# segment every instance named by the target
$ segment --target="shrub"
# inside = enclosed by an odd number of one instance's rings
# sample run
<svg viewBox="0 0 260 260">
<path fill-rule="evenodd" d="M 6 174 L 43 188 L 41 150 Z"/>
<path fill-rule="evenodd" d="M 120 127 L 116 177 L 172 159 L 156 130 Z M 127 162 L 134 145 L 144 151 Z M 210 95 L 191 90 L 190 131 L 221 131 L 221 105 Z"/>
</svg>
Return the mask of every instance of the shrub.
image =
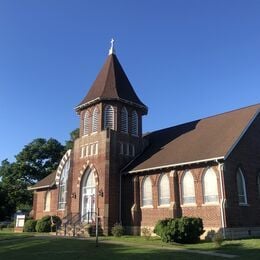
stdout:
<svg viewBox="0 0 260 260">
<path fill-rule="evenodd" d="M 37 221 L 35 220 L 30 220 L 32 219 L 28 220 L 27 220 L 24 225 L 24 232 L 34 232 L 37 230 L 35 229 Z"/>
<path fill-rule="evenodd" d="M 61 219 L 57 216 L 51 216 L 47 215 L 47 216 L 42 217 L 42 219 L 38 220 L 35 228 L 37 232 L 55 232 L 57 228 L 58 227 L 59 227 L 61 223 Z"/>
<path fill-rule="evenodd" d="M 217 248 L 221 247 L 222 244 L 224 240 L 222 234 L 219 232 L 215 233 L 215 234 L 212 239 L 212 240 Z"/>
<path fill-rule="evenodd" d="M 43 218 L 38 220 L 37 221 L 36 226 L 35 228 L 37 232 L 50 232 L 51 230 L 51 223 L 49 218 L 49 220 L 45 218 L 44 220 Z"/>
<path fill-rule="evenodd" d="M 86 236 L 92 236 L 95 231 L 95 226 L 92 224 L 85 224 L 84 227 L 85 233 L 86 231 Z"/>
<path fill-rule="evenodd" d="M 11 223 L 7 224 L 7 228 L 14 228 L 15 224 L 15 222 L 13 220 Z"/>
<path fill-rule="evenodd" d="M 202 219 L 200 218 L 183 217 L 181 218 L 169 219 L 159 220 L 156 225 L 155 228 L 154 232 L 159 236 L 160 236 L 163 242 L 168 242 L 189 243 L 194 243 L 199 241 L 200 239 L 200 235 L 203 234 L 203 226 Z"/>
<path fill-rule="evenodd" d="M 151 236 L 152 232 L 151 232 L 150 228 L 146 227 L 143 227 L 141 231 L 146 240 L 149 240 Z"/>
<path fill-rule="evenodd" d="M 6 225 L 2 223 L 0 223 L 0 230 L 1 230 L 6 227 Z"/>
<path fill-rule="evenodd" d="M 62 222 L 60 218 L 58 216 L 54 215 L 51 217 L 51 231 L 54 232 L 60 227 Z"/>
<path fill-rule="evenodd" d="M 111 232 L 113 236 L 117 237 L 121 237 L 123 235 L 124 231 L 124 229 L 122 225 L 117 223 L 112 227 L 112 228 Z"/>
</svg>

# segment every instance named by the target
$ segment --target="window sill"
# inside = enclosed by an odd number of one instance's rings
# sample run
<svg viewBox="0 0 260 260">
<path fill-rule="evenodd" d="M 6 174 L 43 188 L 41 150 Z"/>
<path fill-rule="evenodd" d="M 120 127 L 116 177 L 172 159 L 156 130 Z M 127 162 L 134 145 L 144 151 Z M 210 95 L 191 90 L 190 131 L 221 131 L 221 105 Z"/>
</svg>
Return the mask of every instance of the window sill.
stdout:
<svg viewBox="0 0 260 260">
<path fill-rule="evenodd" d="M 144 209 L 148 209 L 155 208 L 151 205 L 146 205 L 148 206 L 142 206 L 139 208 Z"/>
<path fill-rule="evenodd" d="M 251 205 L 247 203 L 239 203 L 239 206 L 245 207 L 249 207 Z"/>
<path fill-rule="evenodd" d="M 203 203 L 202 206 L 219 206 L 220 205 L 219 202 L 214 202 L 210 203 Z"/>
<path fill-rule="evenodd" d="M 188 204 L 182 204 L 181 207 L 195 207 L 198 205 L 195 203 L 192 203 Z"/>
<path fill-rule="evenodd" d="M 169 208 L 170 206 L 170 204 L 165 204 L 161 205 L 158 205 L 158 208 Z"/>
</svg>

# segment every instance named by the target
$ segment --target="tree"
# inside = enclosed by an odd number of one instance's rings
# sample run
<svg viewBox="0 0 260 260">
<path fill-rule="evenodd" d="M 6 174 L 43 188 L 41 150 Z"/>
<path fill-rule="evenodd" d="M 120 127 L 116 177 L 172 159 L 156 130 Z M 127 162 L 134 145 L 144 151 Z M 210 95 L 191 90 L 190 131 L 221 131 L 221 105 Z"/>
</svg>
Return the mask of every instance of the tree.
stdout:
<svg viewBox="0 0 260 260">
<path fill-rule="evenodd" d="M 29 211 L 32 204 L 32 192 L 28 191 L 27 187 L 44 178 L 57 168 L 60 161 L 65 151 L 63 146 L 56 140 L 51 138 L 47 140 L 42 138 L 37 138 L 27 145 L 24 148 L 16 157 L 16 162 L 11 163 L 6 160 L 2 161 L 0 168 L 0 218 L 10 217 L 19 209 L 25 211 Z"/>
<path fill-rule="evenodd" d="M 18 168 L 22 178 L 24 182 L 30 185 L 42 179 L 48 175 L 54 170 L 58 167 L 60 161 L 65 151 L 64 146 L 56 140 L 51 138 L 47 140 L 42 138 L 39 138 L 34 140 L 30 143 L 24 147 L 24 148 L 16 157 L 16 165 Z"/>
<path fill-rule="evenodd" d="M 74 142 L 78 137 L 79 139 L 79 128 L 77 128 L 70 133 L 70 140 L 66 141 L 66 142 L 65 146 L 66 150 L 74 148 L 73 147 Z"/>
<path fill-rule="evenodd" d="M 70 133 L 70 140 L 66 141 L 66 145 L 64 146 L 55 139 L 51 138 L 47 140 L 43 138 L 38 138 L 27 144 L 19 154 L 15 156 L 16 160 L 15 162 L 11 163 L 7 160 L 2 161 L 0 168 L 0 220 L 11 216 L 19 209 L 28 211 L 31 207 L 32 203 L 32 192 L 28 191 L 27 187 L 34 184 L 48 175 L 58 167 L 60 161 L 66 150 L 71 149 L 75 140 L 79 137 L 79 129 L 76 129 Z"/>
<path fill-rule="evenodd" d="M 28 208 L 31 208 L 32 197 L 31 193 L 27 189 L 27 185 L 24 181 L 22 174 L 16 164 L 17 163 L 10 163 L 6 160 L 1 162 L 0 171 L 1 180 L 0 185 L 0 218 L 3 218 L 7 216 L 11 217 L 16 210 L 23 205 Z"/>
</svg>

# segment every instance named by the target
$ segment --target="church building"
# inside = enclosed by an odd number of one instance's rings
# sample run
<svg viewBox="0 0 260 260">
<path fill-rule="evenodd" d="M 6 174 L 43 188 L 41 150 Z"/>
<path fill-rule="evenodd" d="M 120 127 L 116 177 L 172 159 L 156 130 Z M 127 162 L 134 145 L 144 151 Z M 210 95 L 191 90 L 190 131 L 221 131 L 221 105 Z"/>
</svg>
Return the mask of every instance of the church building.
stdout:
<svg viewBox="0 0 260 260">
<path fill-rule="evenodd" d="M 128 234 L 140 234 L 142 227 L 153 228 L 159 219 L 187 216 L 202 218 L 205 230 L 221 231 L 226 238 L 260 235 L 260 104 L 254 105 L 145 134 L 142 131 L 142 117 L 148 114 L 148 108 L 139 98 L 127 77 L 115 53 L 113 41 L 106 61 L 86 95 L 75 109 L 80 119 L 80 137 L 75 140 L 73 148 L 65 153 L 56 171 L 29 188 L 34 192 L 33 209 L 34 218 L 38 219 L 46 215 L 58 215 L 64 223 L 95 223 L 97 219 L 104 234 L 109 234 L 115 223 L 121 223 Z"/>
</svg>

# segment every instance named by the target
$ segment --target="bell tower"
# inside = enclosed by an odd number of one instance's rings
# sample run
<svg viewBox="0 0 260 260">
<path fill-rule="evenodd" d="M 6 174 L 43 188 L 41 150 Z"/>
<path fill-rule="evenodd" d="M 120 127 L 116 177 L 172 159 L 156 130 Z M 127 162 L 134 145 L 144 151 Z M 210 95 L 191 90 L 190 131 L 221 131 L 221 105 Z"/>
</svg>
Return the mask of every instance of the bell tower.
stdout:
<svg viewBox="0 0 260 260">
<path fill-rule="evenodd" d="M 80 117 L 80 138 L 75 141 L 74 148 L 74 159 L 78 162 L 75 166 L 73 171 L 79 171 L 90 166 L 95 169 L 96 179 L 96 191 L 95 206 L 99 216 L 101 216 L 101 225 L 105 234 L 109 232 L 112 226 L 116 223 L 120 221 L 120 170 L 136 157 L 143 149 L 142 128 L 142 116 L 147 114 L 148 109 L 144 103 L 139 99 L 125 73 L 115 53 L 114 40 L 112 39 L 108 57 L 87 94 L 75 109 Z M 79 212 L 84 207 L 84 203 L 81 198 L 78 208 Z M 78 183 L 79 189 L 82 184 Z"/>
</svg>

